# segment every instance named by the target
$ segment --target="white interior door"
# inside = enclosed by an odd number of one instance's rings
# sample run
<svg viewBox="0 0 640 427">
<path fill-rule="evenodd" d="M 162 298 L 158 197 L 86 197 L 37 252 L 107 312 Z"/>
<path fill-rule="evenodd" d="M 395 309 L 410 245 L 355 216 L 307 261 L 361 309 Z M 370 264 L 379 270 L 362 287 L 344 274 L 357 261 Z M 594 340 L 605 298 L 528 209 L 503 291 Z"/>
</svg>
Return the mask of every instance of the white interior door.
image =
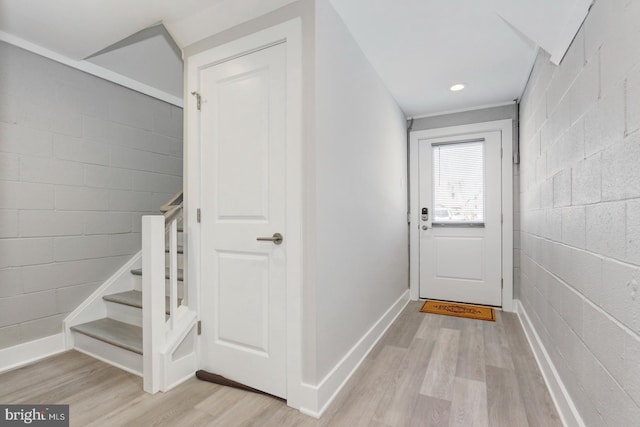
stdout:
<svg viewBox="0 0 640 427">
<path fill-rule="evenodd" d="M 496 131 L 482 133 L 418 140 L 419 156 L 419 297 L 425 298 L 497 306 L 502 306 L 502 230 L 501 133 Z"/>
<path fill-rule="evenodd" d="M 272 239 L 275 233 L 285 234 L 285 163 L 286 113 L 285 109 L 286 81 L 285 43 L 271 47 L 201 69 L 198 76 L 201 105 L 200 121 L 202 217 L 201 232 L 201 312 L 203 335 L 201 353 L 201 368 L 286 399 L 286 259 L 287 235 L 281 241 L 257 240 L 261 238 Z"/>
</svg>

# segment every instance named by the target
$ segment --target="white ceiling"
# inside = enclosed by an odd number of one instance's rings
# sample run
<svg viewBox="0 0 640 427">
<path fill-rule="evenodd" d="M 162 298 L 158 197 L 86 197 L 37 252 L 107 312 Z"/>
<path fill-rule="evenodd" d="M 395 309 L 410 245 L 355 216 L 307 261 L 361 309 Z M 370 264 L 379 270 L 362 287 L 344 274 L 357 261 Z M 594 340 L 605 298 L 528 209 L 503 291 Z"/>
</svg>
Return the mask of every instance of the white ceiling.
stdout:
<svg viewBox="0 0 640 427">
<path fill-rule="evenodd" d="M 558 63 L 583 19 L 591 0 L 330 0 L 407 116 L 417 116 L 509 102 L 521 96 L 538 46 L 550 52 Z M 176 58 L 166 37 L 141 38 L 135 42 L 115 45 L 120 49 L 104 49 L 149 27 L 162 22 L 180 48 L 294 1 L 282 0 L 0 0 L 0 39 L 31 47 L 43 48 L 34 50 L 65 61 L 71 65 L 87 63 L 86 58 L 103 51 L 89 60 L 95 65 L 125 76 L 124 81 L 140 81 L 141 92 L 150 87 L 157 93 L 167 93 L 172 100 L 180 96 L 182 83 L 175 70 Z M 174 56 L 172 67 L 155 66 L 155 70 L 164 70 L 164 74 L 148 73 L 145 67 L 134 63 L 122 65 L 137 59 L 147 63 L 152 55 Z M 467 84 L 465 91 L 453 93 L 448 88 L 455 83 Z"/>
<path fill-rule="evenodd" d="M 141 31 L 89 57 L 87 61 L 153 87 L 160 88 L 174 97 L 181 98 L 183 91 L 183 63 L 180 49 L 176 44 L 163 25 L 159 24 Z"/>
<path fill-rule="evenodd" d="M 582 14 L 577 12 L 577 5 L 591 4 L 591 0 L 375 0 L 330 0 L 407 116 L 411 117 L 506 103 L 521 97 L 533 64 L 538 46 L 556 51 L 561 59 L 585 15 L 588 5 Z M 559 41 L 569 23 L 569 18 L 576 14 L 580 15 L 564 48 Z M 458 83 L 466 84 L 466 89 L 460 92 L 450 92 L 449 87 Z"/>
<path fill-rule="evenodd" d="M 76 60 L 83 59 L 141 30 L 167 20 L 177 21 L 223 0 L 0 0 L 0 30 Z"/>
<path fill-rule="evenodd" d="M 397 7 L 400 2 L 393 0 L 332 0 L 338 12 L 350 28 L 357 41 L 406 114 L 412 116 L 508 102 L 520 96 L 532 65 L 535 53 L 535 45 L 515 32 L 488 5 L 488 0 L 402 0 L 402 7 Z M 466 84 L 466 90 L 453 93 L 448 89 L 455 83 Z"/>
</svg>

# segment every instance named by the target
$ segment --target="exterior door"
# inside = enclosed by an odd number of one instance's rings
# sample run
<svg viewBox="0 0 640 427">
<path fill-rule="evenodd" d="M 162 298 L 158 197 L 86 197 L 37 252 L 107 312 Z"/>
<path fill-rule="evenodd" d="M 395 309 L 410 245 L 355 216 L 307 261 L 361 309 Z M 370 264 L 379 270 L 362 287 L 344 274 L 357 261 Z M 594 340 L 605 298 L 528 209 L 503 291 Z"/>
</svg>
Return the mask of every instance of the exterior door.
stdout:
<svg viewBox="0 0 640 427">
<path fill-rule="evenodd" d="M 203 335 L 201 357 L 201 368 L 279 397 L 286 398 L 286 261 L 287 235 L 278 240 L 276 233 L 285 234 L 286 78 L 285 44 L 281 43 L 237 58 L 201 69 L 198 74 L 199 92 L 201 96 L 200 131 L 202 207 L 201 242 L 201 314 Z"/>
<path fill-rule="evenodd" d="M 502 306 L 502 228 L 501 135 L 499 131 L 419 140 L 419 257 L 419 297 L 424 298 L 497 306 Z"/>
</svg>

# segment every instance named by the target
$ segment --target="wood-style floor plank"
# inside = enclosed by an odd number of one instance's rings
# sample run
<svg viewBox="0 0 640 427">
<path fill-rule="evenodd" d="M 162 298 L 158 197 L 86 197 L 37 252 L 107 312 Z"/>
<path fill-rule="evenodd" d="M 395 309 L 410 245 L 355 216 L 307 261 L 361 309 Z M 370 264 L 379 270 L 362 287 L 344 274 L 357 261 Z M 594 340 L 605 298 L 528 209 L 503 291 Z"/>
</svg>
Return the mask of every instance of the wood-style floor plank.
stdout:
<svg viewBox="0 0 640 427">
<path fill-rule="evenodd" d="M 438 337 L 431 357 L 428 365 L 420 391 L 421 394 L 428 396 L 451 401 L 453 393 L 453 389 L 458 358 L 458 352 L 460 336 L 460 331 L 445 328 L 441 328 L 438 333 Z"/>
<path fill-rule="evenodd" d="M 384 423 L 391 426 L 404 426 L 410 424 L 410 417 L 415 407 L 420 396 L 419 393 L 422 382 L 422 377 L 415 372 L 423 372 L 426 370 L 434 344 L 433 340 L 424 340 L 416 338 L 412 342 L 401 364 L 396 371 L 396 380 L 385 392 L 383 397 L 375 412 L 374 420 Z"/>
<path fill-rule="evenodd" d="M 169 392 L 150 395 L 143 392 L 140 378 L 74 351 L 63 353 L 26 367 L 0 374 L 0 403 L 25 403 L 70 404 L 70 426 L 171 426 L 342 427 L 400 427 L 409 426 L 432 427 L 463 426 L 555 427 L 562 425 L 518 320 L 514 314 L 497 312 L 497 322 L 487 322 L 418 312 L 423 302 L 411 302 L 338 394 L 320 419 L 311 418 L 288 406 L 281 400 L 191 379 Z"/>
<path fill-rule="evenodd" d="M 123 426 L 127 425 L 146 426 L 153 426 L 172 425 L 171 422 L 178 419 L 185 413 L 194 408 L 194 402 L 198 402 L 209 396 L 216 389 L 215 385 L 205 383 L 194 379 L 184 383 L 180 387 L 182 395 L 174 395 L 170 393 L 159 393 L 152 395 L 142 393 L 117 409 L 106 414 L 85 425 L 95 427 L 108 425 Z M 182 396 L 189 396 L 185 400 Z M 71 422 L 75 424 L 73 417 Z"/>
<path fill-rule="evenodd" d="M 81 390 L 63 402 L 70 405 L 70 416 L 74 424 L 86 426 L 95 420 L 117 411 L 132 401 L 140 396 L 140 390 L 142 386 L 142 380 L 138 377 L 111 367 L 109 365 L 110 378 L 103 382 L 95 382 L 84 390 Z"/>
<path fill-rule="evenodd" d="M 370 366 L 369 373 L 354 389 L 331 419 L 329 425 L 336 426 L 361 426 L 365 427 L 372 424 L 376 409 L 384 395 L 385 391 L 393 384 L 395 373 L 394 369 L 389 369 L 390 366 L 398 367 L 406 354 L 408 350 L 392 346 L 388 346 L 383 349 L 375 360 Z"/>
<path fill-rule="evenodd" d="M 483 326 L 481 321 L 465 322 L 461 330 L 460 339 L 460 344 L 456 372 L 456 376 L 472 380 L 485 381 L 485 368 Z"/>
<path fill-rule="evenodd" d="M 512 351 L 512 358 L 520 392 L 524 399 L 524 406 L 529 425 L 534 426 L 544 425 L 546 427 L 563 426 L 556 410 L 532 351 L 528 344 L 523 330 L 516 315 L 511 313 L 503 313 L 505 336 Z"/>
<path fill-rule="evenodd" d="M 83 374 L 87 369 L 96 369 L 95 359 L 93 359 L 80 353 L 73 352 L 73 357 L 57 357 L 49 360 L 55 360 L 55 363 L 39 363 L 33 364 L 1 374 L 0 379 L 0 401 L 7 404 L 24 401 L 40 390 L 47 390 L 55 386 L 78 379 L 78 376 Z"/>
<path fill-rule="evenodd" d="M 487 365 L 513 370 L 514 367 L 511 355 L 511 350 L 506 335 L 503 319 L 505 313 L 496 311 L 496 322 L 483 322 L 483 334 L 485 349 L 485 361 Z"/>
<path fill-rule="evenodd" d="M 418 396 L 416 404 L 409 420 L 409 427 L 437 427 L 448 426 L 449 422 L 451 403 L 450 401 L 433 398 L 428 396 L 422 395 Z"/>
<path fill-rule="evenodd" d="M 260 420 L 261 424 L 257 422 L 255 426 L 267 426 L 290 427 L 314 427 L 324 425 L 323 421 L 302 415 L 300 412 L 294 409 L 290 408 L 283 404 L 270 414 L 266 416 L 263 420 Z M 325 419 L 331 416 L 325 414 Z"/>
<path fill-rule="evenodd" d="M 514 426 L 525 427 L 529 426 L 524 405 L 523 397 L 520 392 L 515 372 L 510 370 L 491 366 L 487 366 L 486 371 L 487 395 L 488 399 L 487 403 L 489 420 L 489 425 L 493 427 L 510 427 Z"/>
<path fill-rule="evenodd" d="M 413 301 L 408 304 L 406 309 L 399 315 L 378 343 L 372 350 L 368 356 L 370 358 L 376 358 L 380 351 L 386 346 L 391 346 L 403 348 L 408 348 L 415 336 L 423 317 L 422 313 L 419 312 L 420 302 Z"/>
<path fill-rule="evenodd" d="M 220 416 L 215 417 L 215 421 L 210 426 L 226 427 L 231 425 L 244 426 L 256 426 L 260 425 L 260 421 L 264 419 L 269 413 L 274 411 L 284 403 L 279 400 L 264 395 L 252 393 L 245 393 L 245 395 L 227 410 L 223 412 Z"/>
<path fill-rule="evenodd" d="M 487 396 L 486 384 L 484 382 L 471 380 L 464 378 L 456 377 L 454 385 L 454 389 L 449 418 L 449 427 L 488 427 Z"/>
<path fill-rule="evenodd" d="M 438 336 L 433 332 L 438 330 L 442 327 L 442 323 L 446 318 L 446 316 L 430 313 L 422 313 L 423 317 L 420 323 L 419 327 L 416 332 L 415 338 L 426 340 L 435 340 Z"/>
</svg>

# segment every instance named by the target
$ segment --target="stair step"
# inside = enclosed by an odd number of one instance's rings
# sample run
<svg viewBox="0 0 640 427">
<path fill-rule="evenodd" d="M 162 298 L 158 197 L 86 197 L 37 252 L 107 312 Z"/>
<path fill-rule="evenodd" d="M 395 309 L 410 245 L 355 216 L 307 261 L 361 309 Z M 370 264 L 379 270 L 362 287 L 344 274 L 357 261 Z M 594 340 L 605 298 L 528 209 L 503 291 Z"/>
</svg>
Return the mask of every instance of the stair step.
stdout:
<svg viewBox="0 0 640 427">
<path fill-rule="evenodd" d="M 178 276 L 177 280 L 182 282 L 184 277 L 184 273 L 183 269 L 178 269 Z M 134 275 L 142 276 L 142 269 L 134 269 L 130 272 Z M 166 268 L 165 279 L 169 279 L 169 268 Z"/>
<path fill-rule="evenodd" d="M 143 344 L 142 337 L 142 328 L 108 318 L 104 318 L 90 322 L 70 327 L 72 331 L 77 332 L 118 347 L 142 355 Z"/>
<path fill-rule="evenodd" d="M 129 306 L 142 309 L 142 292 L 135 290 L 130 291 L 122 292 L 114 294 L 108 295 L 103 296 L 103 300 L 111 302 Z"/>
<path fill-rule="evenodd" d="M 119 304 L 130 306 L 136 308 L 142 309 L 142 292 L 136 290 L 132 290 L 119 293 L 108 295 L 103 296 L 103 300 Z M 170 307 L 170 300 L 169 296 L 166 296 L 165 299 L 166 314 L 170 314 L 169 305 Z M 181 302 L 181 299 L 178 297 L 178 306 Z"/>
</svg>

